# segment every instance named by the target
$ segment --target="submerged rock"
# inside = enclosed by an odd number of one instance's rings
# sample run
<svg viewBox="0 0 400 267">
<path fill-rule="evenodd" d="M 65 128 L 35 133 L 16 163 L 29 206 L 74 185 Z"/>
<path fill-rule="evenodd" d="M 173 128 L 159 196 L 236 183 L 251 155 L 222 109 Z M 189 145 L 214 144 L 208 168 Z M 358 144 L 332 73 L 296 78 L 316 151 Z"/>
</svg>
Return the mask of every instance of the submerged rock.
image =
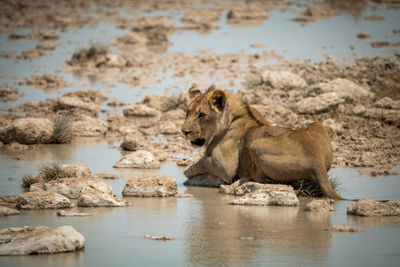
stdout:
<svg viewBox="0 0 400 267">
<path fill-rule="evenodd" d="M 149 169 L 158 168 L 160 167 L 160 163 L 150 151 L 142 150 L 137 150 L 122 157 L 113 167 L 116 168 L 136 168 Z"/>
<path fill-rule="evenodd" d="M 97 173 L 99 174 L 95 174 L 94 177 L 96 179 L 111 179 L 113 180 L 118 178 L 119 177 L 115 174 Z"/>
<path fill-rule="evenodd" d="M 147 235 L 143 236 L 148 239 L 156 240 L 161 241 L 166 241 L 171 240 L 173 239 L 167 236 L 159 236 Z"/>
<path fill-rule="evenodd" d="M 21 144 L 28 144 L 49 143 L 52 141 L 52 137 L 53 133 L 54 125 L 52 121 L 48 119 L 42 118 L 22 118 L 20 119 L 16 119 L 9 127 L 0 128 L 0 141 L 7 143 L 17 142 Z"/>
<path fill-rule="evenodd" d="M 363 230 L 359 228 L 354 227 L 341 224 L 327 228 L 326 229 L 327 231 L 338 232 L 347 232 L 349 233 L 362 232 Z"/>
<path fill-rule="evenodd" d="M 80 195 L 80 197 L 78 201 L 78 206 L 83 207 L 124 207 L 128 206 L 128 202 L 119 199 L 112 195 L 93 188 L 89 188 L 84 192 Z"/>
<path fill-rule="evenodd" d="M 71 226 L 63 226 L 56 228 L 51 228 L 43 226 L 33 227 L 23 226 L 25 227 L 13 227 L 0 230 L 0 256 L 23 255 L 28 255 L 49 254 L 75 251 L 84 248 L 86 240 L 83 235 L 78 232 Z"/>
<path fill-rule="evenodd" d="M 17 200 L 16 207 L 20 209 L 52 209 L 65 208 L 69 208 L 73 206 L 68 198 L 60 194 L 53 192 L 44 191 L 40 192 L 29 192 L 23 193 L 19 196 Z"/>
<path fill-rule="evenodd" d="M 216 177 L 211 175 L 203 174 L 204 175 L 199 175 L 191 178 L 185 181 L 184 184 L 186 186 L 193 186 L 212 187 L 218 187 L 223 184 L 223 181 L 220 179 Z"/>
<path fill-rule="evenodd" d="M 57 212 L 57 215 L 63 217 L 80 217 L 91 216 L 91 214 L 87 213 L 73 212 L 62 210 Z"/>
<path fill-rule="evenodd" d="M 126 184 L 122 192 L 123 196 L 144 197 L 162 197 L 173 196 L 177 194 L 177 184 L 176 180 L 169 176 L 161 175 L 155 176 L 139 176 L 130 178 Z"/>
<path fill-rule="evenodd" d="M 347 208 L 347 213 L 349 214 L 361 216 L 400 216 L 400 201 L 379 201 L 371 199 L 363 199 L 351 204 Z"/>
<path fill-rule="evenodd" d="M 305 210 L 311 212 L 327 212 L 335 210 L 333 209 L 335 208 L 331 205 L 335 202 L 334 201 L 333 199 L 314 199 L 306 205 Z"/>
<path fill-rule="evenodd" d="M 266 83 L 270 83 L 274 88 L 281 89 L 287 89 L 302 88 L 306 87 L 307 84 L 305 80 L 301 77 L 295 74 L 288 71 L 274 71 L 266 70 L 262 75 L 262 80 Z"/>
<path fill-rule="evenodd" d="M 0 216 L 4 216 L 17 215 L 21 213 L 17 210 L 3 206 L 0 206 Z"/>
</svg>

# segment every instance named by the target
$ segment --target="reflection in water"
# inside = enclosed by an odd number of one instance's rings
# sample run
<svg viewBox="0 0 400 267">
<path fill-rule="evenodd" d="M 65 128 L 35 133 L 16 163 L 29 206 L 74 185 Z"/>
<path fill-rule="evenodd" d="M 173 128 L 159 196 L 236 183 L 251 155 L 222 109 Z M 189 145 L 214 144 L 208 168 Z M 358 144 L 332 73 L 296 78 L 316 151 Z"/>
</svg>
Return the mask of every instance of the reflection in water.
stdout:
<svg viewBox="0 0 400 267">
<path fill-rule="evenodd" d="M 204 193 L 204 189 L 190 188 L 186 192 L 196 195 L 203 194 L 197 199 L 200 205 L 191 211 L 185 230 L 185 243 L 187 260 L 192 263 L 210 265 L 223 263 L 228 265 L 235 264 L 248 264 L 268 261 L 276 263 L 276 258 L 285 257 L 285 261 L 303 263 L 311 262 L 309 258 L 303 255 L 312 255 L 314 264 L 323 264 L 329 254 L 331 233 L 324 230 L 330 226 L 330 216 L 320 216 L 314 215 L 311 219 L 301 207 L 273 207 L 233 206 L 227 204 L 232 197 L 219 194 L 213 189 Z"/>
</svg>

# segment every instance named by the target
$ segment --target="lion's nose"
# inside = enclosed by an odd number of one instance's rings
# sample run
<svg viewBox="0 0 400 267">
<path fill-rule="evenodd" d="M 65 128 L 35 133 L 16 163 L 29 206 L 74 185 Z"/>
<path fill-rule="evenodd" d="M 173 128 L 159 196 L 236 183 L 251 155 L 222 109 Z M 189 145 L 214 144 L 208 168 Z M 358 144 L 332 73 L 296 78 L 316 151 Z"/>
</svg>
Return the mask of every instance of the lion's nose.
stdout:
<svg viewBox="0 0 400 267">
<path fill-rule="evenodd" d="M 191 132 L 192 131 L 187 131 L 182 129 L 183 134 L 186 136 L 190 134 Z"/>
</svg>

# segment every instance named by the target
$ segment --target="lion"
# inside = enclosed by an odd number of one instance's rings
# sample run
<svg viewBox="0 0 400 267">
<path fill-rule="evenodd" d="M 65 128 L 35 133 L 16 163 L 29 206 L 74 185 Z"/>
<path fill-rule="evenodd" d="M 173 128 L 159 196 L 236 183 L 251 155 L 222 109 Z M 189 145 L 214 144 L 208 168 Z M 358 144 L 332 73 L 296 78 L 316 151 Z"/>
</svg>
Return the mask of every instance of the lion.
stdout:
<svg viewBox="0 0 400 267">
<path fill-rule="evenodd" d="M 327 131 L 321 123 L 316 122 L 309 124 L 306 129 L 290 128 L 271 126 L 261 113 L 239 97 L 228 91 L 217 89 L 212 85 L 203 93 L 197 88 L 193 86 L 188 91 L 189 100 L 186 118 L 182 126 L 182 132 L 191 143 L 198 146 L 205 146 L 205 152 L 201 159 L 187 168 L 183 174 L 190 179 L 199 175 L 210 175 L 218 178 L 227 184 L 231 184 L 238 177 L 260 182 L 266 177 L 279 182 L 290 182 L 303 179 L 308 179 L 319 184 L 325 196 L 336 199 L 342 199 L 332 187 L 327 174 L 332 162 L 332 152 L 330 140 Z"/>
</svg>

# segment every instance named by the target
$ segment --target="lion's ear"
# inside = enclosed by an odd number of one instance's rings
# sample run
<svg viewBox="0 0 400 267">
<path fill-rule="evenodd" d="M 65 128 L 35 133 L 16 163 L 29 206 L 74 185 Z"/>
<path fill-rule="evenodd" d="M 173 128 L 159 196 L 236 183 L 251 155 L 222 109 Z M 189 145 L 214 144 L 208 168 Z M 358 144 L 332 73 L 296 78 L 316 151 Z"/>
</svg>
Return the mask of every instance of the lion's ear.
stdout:
<svg viewBox="0 0 400 267">
<path fill-rule="evenodd" d="M 191 100 L 195 98 L 196 97 L 201 94 L 200 90 L 195 86 L 193 85 L 189 90 L 188 94 Z"/>
<path fill-rule="evenodd" d="M 220 90 L 215 90 L 212 95 L 210 99 L 210 102 L 212 106 L 213 107 L 219 111 L 223 111 L 226 105 L 226 95 L 224 91 Z"/>
</svg>

